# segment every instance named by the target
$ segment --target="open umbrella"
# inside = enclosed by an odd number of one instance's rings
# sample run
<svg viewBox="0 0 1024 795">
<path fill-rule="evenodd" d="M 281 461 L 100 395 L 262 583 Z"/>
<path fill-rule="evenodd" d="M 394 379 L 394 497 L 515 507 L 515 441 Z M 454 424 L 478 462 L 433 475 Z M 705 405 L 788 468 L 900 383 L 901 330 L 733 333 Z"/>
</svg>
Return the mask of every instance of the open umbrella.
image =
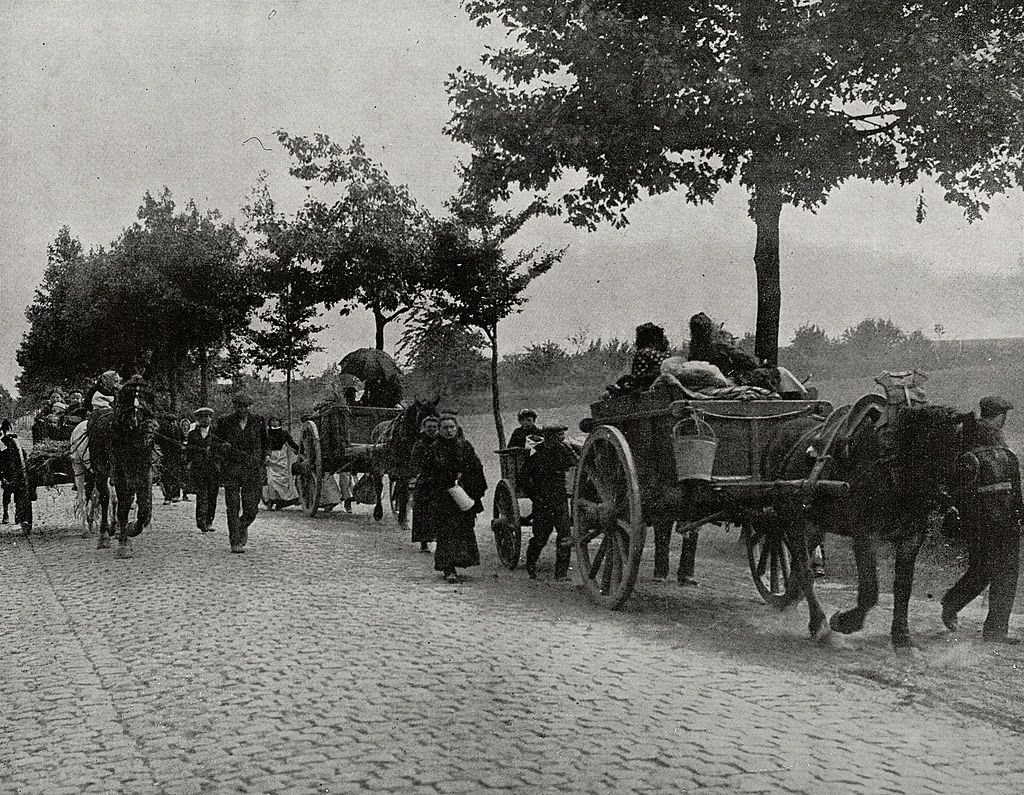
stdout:
<svg viewBox="0 0 1024 795">
<path fill-rule="evenodd" d="M 392 357 L 384 351 L 368 348 L 360 348 L 346 355 L 339 363 L 339 372 L 343 374 L 347 373 L 356 377 L 365 382 L 394 382 L 399 380 L 401 375 L 399 368 Z"/>
</svg>

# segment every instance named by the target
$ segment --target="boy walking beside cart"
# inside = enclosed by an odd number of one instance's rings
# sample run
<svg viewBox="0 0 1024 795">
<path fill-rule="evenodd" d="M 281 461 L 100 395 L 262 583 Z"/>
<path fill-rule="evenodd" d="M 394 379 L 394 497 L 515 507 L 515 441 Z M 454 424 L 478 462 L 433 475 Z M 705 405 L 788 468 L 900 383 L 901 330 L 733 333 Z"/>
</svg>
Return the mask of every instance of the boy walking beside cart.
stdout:
<svg viewBox="0 0 1024 795">
<path fill-rule="evenodd" d="M 546 426 L 540 430 L 544 440 L 525 460 L 520 470 L 522 492 L 533 501 L 532 520 L 533 534 L 526 551 L 526 570 L 532 580 L 537 576 L 536 566 L 540 556 L 552 533 L 556 533 L 555 581 L 567 578 L 571 557 L 570 534 L 570 519 L 566 486 L 566 473 L 577 465 L 578 457 L 565 441 L 566 426 Z"/>
</svg>

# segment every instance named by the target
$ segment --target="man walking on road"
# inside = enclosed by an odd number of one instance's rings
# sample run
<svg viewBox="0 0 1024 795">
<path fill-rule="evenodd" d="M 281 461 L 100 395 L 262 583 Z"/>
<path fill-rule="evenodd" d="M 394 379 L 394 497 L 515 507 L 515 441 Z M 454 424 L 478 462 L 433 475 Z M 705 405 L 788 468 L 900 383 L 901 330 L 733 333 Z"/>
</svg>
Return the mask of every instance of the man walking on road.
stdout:
<svg viewBox="0 0 1024 795">
<path fill-rule="evenodd" d="M 957 458 L 954 467 L 954 495 L 960 511 L 969 551 L 968 568 L 965 574 L 942 598 L 942 621 L 951 632 L 958 628 L 957 613 L 989 587 L 989 610 L 983 629 L 983 641 L 1018 645 L 1022 639 L 1009 636 L 1009 621 L 1015 597 L 1019 570 L 1020 533 L 1019 522 L 1024 515 L 1019 467 L 1016 457 L 1008 448 L 1002 433 L 1008 411 L 1014 407 L 1002 397 L 994 396 L 980 400 L 981 417 L 973 429 L 965 426 L 965 447 L 969 450 Z"/>
<path fill-rule="evenodd" d="M 257 514 L 269 456 L 269 443 L 266 423 L 263 417 L 250 413 L 251 399 L 243 395 L 236 395 L 233 399 L 234 413 L 218 421 L 215 433 L 219 448 L 223 451 L 224 464 L 222 474 L 225 491 L 225 498 L 231 553 L 244 553 L 248 537 L 248 529 Z"/>
<path fill-rule="evenodd" d="M 187 433 L 185 452 L 187 465 L 196 496 L 195 516 L 198 529 L 204 533 L 213 531 L 212 525 L 216 510 L 220 480 L 219 468 L 214 453 L 214 437 L 211 427 L 213 409 L 206 407 L 195 409 L 196 426 Z"/>
<path fill-rule="evenodd" d="M 541 430 L 544 440 L 523 462 L 520 473 L 523 492 L 530 498 L 533 504 L 533 534 L 526 551 L 526 569 L 531 580 L 536 578 L 536 566 L 542 551 L 552 532 L 556 532 L 556 543 L 555 580 L 563 580 L 567 576 L 571 558 L 570 535 L 570 522 L 566 484 L 566 474 L 578 461 L 576 454 L 565 442 L 566 426 L 546 426 Z"/>
</svg>

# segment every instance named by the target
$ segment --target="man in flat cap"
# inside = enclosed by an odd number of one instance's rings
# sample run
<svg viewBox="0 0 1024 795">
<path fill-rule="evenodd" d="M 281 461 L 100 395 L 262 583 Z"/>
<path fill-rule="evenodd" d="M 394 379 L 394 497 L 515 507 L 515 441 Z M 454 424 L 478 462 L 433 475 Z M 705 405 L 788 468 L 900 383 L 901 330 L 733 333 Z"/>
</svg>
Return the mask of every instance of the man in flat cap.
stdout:
<svg viewBox="0 0 1024 795">
<path fill-rule="evenodd" d="M 218 448 L 222 453 L 224 463 L 222 471 L 231 553 L 243 553 L 248 539 L 248 529 L 257 515 L 269 454 L 269 441 L 266 423 L 263 417 L 249 412 L 252 401 L 247 395 L 238 394 L 232 400 L 234 412 L 217 423 L 215 432 Z"/>
<path fill-rule="evenodd" d="M 983 641 L 1018 645 L 1022 639 L 1009 635 L 1009 621 L 1015 597 L 1019 570 L 1020 530 L 1019 524 L 1024 514 L 1018 460 L 1006 445 L 1002 432 L 1011 403 L 997 395 L 980 400 L 981 420 L 965 423 L 965 452 L 955 460 L 953 477 L 954 497 L 957 504 L 968 546 L 968 568 L 964 575 L 942 598 L 942 621 L 951 632 L 958 628 L 958 612 L 989 587 L 989 610 L 983 628 Z"/>
<path fill-rule="evenodd" d="M 555 580 L 564 580 L 567 576 L 571 557 L 570 534 L 570 522 L 566 484 L 566 473 L 577 464 L 578 457 L 565 441 L 566 426 L 552 425 L 540 429 L 544 440 L 523 462 L 519 475 L 522 491 L 533 501 L 532 522 L 533 534 L 526 551 L 526 569 L 531 580 L 537 577 L 536 567 L 541 553 L 552 533 L 556 532 Z"/>
<path fill-rule="evenodd" d="M 195 515 L 197 528 L 202 532 L 212 532 L 220 481 L 218 461 L 214 453 L 214 436 L 211 426 L 213 408 L 201 407 L 192 412 L 195 418 L 195 427 L 189 431 L 186 438 L 185 455 L 187 464 L 196 496 Z"/>
</svg>

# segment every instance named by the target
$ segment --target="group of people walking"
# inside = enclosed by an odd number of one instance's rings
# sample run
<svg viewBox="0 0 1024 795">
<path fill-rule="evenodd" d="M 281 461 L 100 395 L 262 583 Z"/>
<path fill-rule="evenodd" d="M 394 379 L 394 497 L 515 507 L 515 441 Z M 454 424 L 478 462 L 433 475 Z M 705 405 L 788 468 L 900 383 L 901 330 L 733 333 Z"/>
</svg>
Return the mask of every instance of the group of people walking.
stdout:
<svg viewBox="0 0 1024 795">
<path fill-rule="evenodd" d="M 983 632 L 984 640 L 1015 644 L 1021 641 L 1008 633 L 1019 571 L 1020 527 L 1024 514 L 1019 467 L 1001 432 L 1013 404 L 995 395 L 981 400 L 980 419 L 967 422 L 964 429 L 964 453 L 957 458 L 950 486 L 969 556 L 967 573 L 942 597 L 942 621 L 951 632 L 958 629 L 958 613 L 988 587 L 989 609 Z M 261 499 L 273 509 L 295 502 L 289 454 L 299 447 L 275 417 L 269 421 L 251 411 L 252 399 L 240 394 L 232 397 L 232 412 L 214 422 L 214 410 L 204 406 L 193 411 L 194 422 L 181 430 L 185 477 L 195 495 L 195 523 L 200 532 L 213 532 L 220 489 L 224 487 L 224 500 L 231 553 L 244 553 Z M 426 553 L 434 543 L 434 567 L 449 583 L 461 580 L 457 570 L 479 565 L 480 555 L 474 529 L 488 485 L 482 465 L 473 445 L 466 439 L 454 413 L 444 412 L 422 419 L 419 436 L 411 450 L 413 507 L 412 540 Z M 508 446 L 524 450 L 518 461 L 517 479 L 521 493 L 532 501 L 532 534 L 526 552 L 526 572 L 536 579 L 539 559 L 552 535 L 556 536 L 554 578 L 563 581 L 569 572 L 571 523 L 565 474 L 578 463 L 578 449 L 566 441 L 564 425 L 536 426 L 537 411 L 523 409 Z M 87 395 L 75 390 L 67 398 L 54 389 L 32 428 L 34 439 L 59 439 L 92 411 L 110 409 L 120 381 L 115 372 L 104 373 Z M 666 342 L 661 328 L 638 327 L 638 350 L 630 376 L 620 381 L 619 388 L 628 389 L 650 386 L 656 365 L 665 359 Z M 4 420 L 0 432 L 0 467 L 3 478 L 3 522 L 8 522 L 11 496 L 16 494 L 8 459 L 18 450 L 10 420 Z M 696 538 L 690 538 L 684 549 L 679 581 L 692 585 Z M 734 353 L 732 346 L 719 339 L 714 357 L 723 361 Z M 694 317 L 695 325 L 706 324 L 703 317 Z"/>
</svg>

